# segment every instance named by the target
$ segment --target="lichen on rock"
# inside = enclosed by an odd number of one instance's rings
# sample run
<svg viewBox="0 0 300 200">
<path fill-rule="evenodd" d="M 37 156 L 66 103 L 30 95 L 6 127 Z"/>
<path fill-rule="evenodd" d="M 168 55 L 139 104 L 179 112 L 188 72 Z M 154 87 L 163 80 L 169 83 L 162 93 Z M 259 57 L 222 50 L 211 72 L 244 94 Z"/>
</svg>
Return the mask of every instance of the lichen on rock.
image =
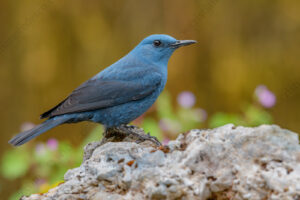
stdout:
<svg viewBox="0 0 300 200">
<path fill-rule="evenodd" d="M 107 141 L 90 143 L 86 146 L 83 162 L 80 167 L 68 171 L 65 175 L 65 182 L 43 194 L 34 194 L 28 197 L 23 197 L 22 200 L 45 199 L 56 199 L 60 200 L 85 199 L 95 200 L 102 199 L 198 199 L 202 200 L 209 199 L 279 199 L 300 199 L 300 146 L 297 134 L 274 125 L 264 125 L 254 128 L 247 128 L 230 124 L 222 127 L 210 130 L 192 130 L 179 136 L 176 140 L 169 142 L 168 146 L 157 147 L 150 142 L 135 143 L 133 138 L 117 142 Z"/>
</svg>

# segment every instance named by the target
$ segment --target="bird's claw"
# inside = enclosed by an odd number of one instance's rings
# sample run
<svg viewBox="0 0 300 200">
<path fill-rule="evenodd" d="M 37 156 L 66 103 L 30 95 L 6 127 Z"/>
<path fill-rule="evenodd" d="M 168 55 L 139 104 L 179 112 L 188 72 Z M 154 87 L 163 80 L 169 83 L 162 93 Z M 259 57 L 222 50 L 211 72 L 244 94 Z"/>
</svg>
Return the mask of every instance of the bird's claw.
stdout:
<svg viewBox="0 0 300 200">
<path fill-rule="evenodd" d="M 125 127 L 130 129 L 134 129 L 139 128 L 133 125 L 125 125 Z"/>
<path fill-rule="evenodd" d="M 137 143 L 140 143 L 144 141 L 148 140 L 154 143 L 155 145 L 160 146 L 161 146 L 161 144 L 156 137 L 152 136 L 151 136 L 149 132 L 146 134 L 141 131 L 135 131 L 140 129 L 139 128 L 135 126 L 131 125 L 122 125 L 122 126 L 115 128 L 113 128 L 113 132 L 122 133 L 120 134 L 129 135 L 134 135 L 137 139 L 138 137 Z"/>
</svg>

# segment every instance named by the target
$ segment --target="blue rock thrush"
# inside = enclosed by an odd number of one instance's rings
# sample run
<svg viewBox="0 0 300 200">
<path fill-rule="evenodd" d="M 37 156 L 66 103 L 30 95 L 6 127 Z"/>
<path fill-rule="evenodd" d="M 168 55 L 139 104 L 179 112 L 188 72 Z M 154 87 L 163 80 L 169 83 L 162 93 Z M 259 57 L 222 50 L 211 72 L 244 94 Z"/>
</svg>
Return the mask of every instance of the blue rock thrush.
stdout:
<svg viewBox="0 0 300 200">
<path fill-rule="evenodd" d="M 64 100 L 56 106 L 41 115 L 41 118 L 48 118 L 46 121 L 30 130 L 20 133 L 8 142 L 16 147 L 25 143 L 48 130 L 65 123 L 74 123 L 84 121 L 90 121 L 103 124 L 107 129 L 121 126 L 129 123 L 144 113 L 156 100 L 164 88 L 167 80 L 167 66 L 169 58 L 177 48 L 195 43 L 197 41 L 191 40 L 179 40 L 167 35 L 158 34 L 149 36 L 140 42 L 132 51 L 115 63 L 105 69 L 81 85 L 76 89 Z"/>
</svg>

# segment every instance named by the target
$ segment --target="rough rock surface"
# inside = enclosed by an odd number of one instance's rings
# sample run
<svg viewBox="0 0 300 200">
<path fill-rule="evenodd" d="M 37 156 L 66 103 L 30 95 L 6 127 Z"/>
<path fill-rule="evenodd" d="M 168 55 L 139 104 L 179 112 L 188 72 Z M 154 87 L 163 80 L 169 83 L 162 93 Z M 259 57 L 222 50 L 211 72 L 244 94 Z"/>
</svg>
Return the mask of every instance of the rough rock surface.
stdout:
<svg viewBox="0 0 300 200">
<path fill-rule="evenodd" d="M 168 146 L 158 148 L 148 142 L 137 143 L 128 141 L 124 142 L 95 142 L 86 146 L 84 160 L 80 167 L 69 170 L 65 175 L 65 182 L 44 194 L 36 194 L 22 198 L 23 200 L 46 199 L 70 200 L 75 199 L 89 199 L 93 200 L 104 199 L 118 200 L 123 199 L 226 199 L 274 199 L 282 200 L 289 199 L 293 200 L 300 199 L 300 147 L 297 134 L 274 125 L 265 125 L 255 128 L 236 127 L 230 124 L 213 130 L 193 130 L 181 135 L 174 141 L 169 142 Z"/>
</svg>

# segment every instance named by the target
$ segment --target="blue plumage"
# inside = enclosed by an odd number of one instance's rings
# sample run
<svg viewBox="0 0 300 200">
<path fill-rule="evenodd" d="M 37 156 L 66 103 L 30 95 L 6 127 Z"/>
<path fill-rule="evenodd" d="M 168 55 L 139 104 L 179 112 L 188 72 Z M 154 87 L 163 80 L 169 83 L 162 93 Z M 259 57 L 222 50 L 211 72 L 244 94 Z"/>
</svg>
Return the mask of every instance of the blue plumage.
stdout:
<svg viewBox="0 0 300 200">
<path fill-rule="evenodd" d="M 125 56 L 81 85 L 70 94 L 66 99 L 56 106 L 48 111 L 42 114 L 40 118 L 49 118 L 45 122 L 30 130 L 19 134 L 8 142 L 15 146 L 18 146 L 23 144 L 44 132 L 54 127 L 64 123 L 73 123 L 83 121 L 91 121 L 103 124 L 108 128 L 112 127 L 116 127 L 123 124 L 127 124 L 141 115 L 150 108 L 164 88 L 167 80 L 167 66 L 169 58 L 178 47 L 195 43 L 193 40 L 179 40 L 167 35 L 152 35 L 146 38 Z"/>
</svg>

